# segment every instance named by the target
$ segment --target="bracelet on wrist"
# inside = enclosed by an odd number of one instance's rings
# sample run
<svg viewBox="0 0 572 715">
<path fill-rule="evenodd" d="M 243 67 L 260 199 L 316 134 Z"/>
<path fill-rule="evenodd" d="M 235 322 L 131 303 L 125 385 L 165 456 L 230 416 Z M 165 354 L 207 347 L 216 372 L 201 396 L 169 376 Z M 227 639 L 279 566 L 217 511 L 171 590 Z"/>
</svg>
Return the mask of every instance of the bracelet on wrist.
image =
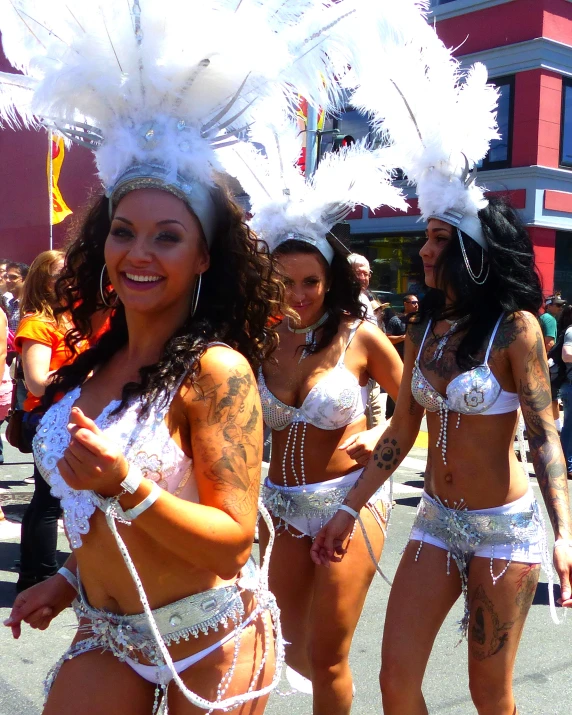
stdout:
<svg viewBox="0 0 572 715">
<path fill-rule="evenodd" d="M 345 504 L 341 504 L 338 509 L 346 512 L 351 515 L 354 519 L 358 519 L 359 513 L 355 510 L 349 506 Z"/>
<path fill-rule="evenodd" d="M 561 547 L 568 547 L 568 548 L 572 547 L 572 539 L 568 539 L 562 538 L 561 539 L 557 539 L 554 544 L 553 549 L 555 549 Z"/>
<path fill-rule="evenodd" d="M 124 517 L 130 521 L 134 520 L 155 503 L 163 491 L 156 482 L 152 482 L 151 490 L 147 497 L 134 507 L 123 511 Z"/>
<path fill-rule="evenodd" d="M 79 590 L 79 585 L 77 577 L 68 569 L 65 567 L 61 567 L 57 573 L 63 577 L 76 592 L 80 591 Z"/>
<path fill-rule="evenodd" d="M 115 498 L 118 498 L 126 493 L 133 494 L 136 492 L 144 478 L 141 470 L 135 465 L 131 464 L 126 476 L 120 484 L 121 489 L 124 490 Z"/>
</svg>

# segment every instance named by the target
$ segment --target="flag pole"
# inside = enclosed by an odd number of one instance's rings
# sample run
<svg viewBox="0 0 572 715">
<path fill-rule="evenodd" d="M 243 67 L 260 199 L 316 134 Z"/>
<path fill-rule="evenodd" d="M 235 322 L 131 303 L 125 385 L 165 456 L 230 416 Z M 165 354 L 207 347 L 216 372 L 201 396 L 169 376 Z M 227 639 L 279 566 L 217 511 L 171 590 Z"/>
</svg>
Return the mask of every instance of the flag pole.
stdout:
<svg viewBox="0 0 572 715">
<path fill-rule="evenodd" d="M 53 212 L 53 137 L 51 128 L 48 129 L 49 147 L 49 160 L 48 183 L 49 205 L 49 249 L 53 250 L 53 224 L 52 220 Z"/>
</svg>

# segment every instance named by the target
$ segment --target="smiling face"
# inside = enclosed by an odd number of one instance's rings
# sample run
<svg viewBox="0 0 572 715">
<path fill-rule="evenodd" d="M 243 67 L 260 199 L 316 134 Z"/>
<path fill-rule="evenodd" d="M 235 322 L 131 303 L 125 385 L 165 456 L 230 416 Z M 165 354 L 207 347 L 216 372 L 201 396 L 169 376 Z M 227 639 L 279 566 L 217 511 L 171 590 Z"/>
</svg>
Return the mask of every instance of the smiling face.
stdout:
<svg viewBox="0 0 572 715">
<path fill-rule="evenodd" d="M 294 253 L 279 256 L 279 265 L 280 271 L 284 277 L 286 292 L 285 298 L 288 305 L 299 314 L 302 328 L 317 322 L 324 312 L 324 300 L 328 288 L 326 270 L 324 263 L 317 254 L 310 253 Z"/>
<path fill-rule="evenodd" d="M 425 282 L 428 287 L 433 288 L 438 288 L 434 272 L 436 264 L 440 256 L 443 251 L 453 238 L 453 227 L 449 224 L 437 219 L 429 219 L 426 231 L 426 241 L 420 251 L 420 257 L 422 258 L 425 276 Z"/>
<path fill-rule="evenodd" d="M 127 311 L 150 314 L 173 310 L 180 311 L 182 321 L 188 316 L 197 275 L 208 269 L 209 257 L 198 220 L 193 216 L 182 201 L 168 192 L 157 189 L 142 189 L 129 192 L 119 203 L 114 214 L 109 235 L 105 244 L 105 260 L 110 280 Z"/>
</svg>

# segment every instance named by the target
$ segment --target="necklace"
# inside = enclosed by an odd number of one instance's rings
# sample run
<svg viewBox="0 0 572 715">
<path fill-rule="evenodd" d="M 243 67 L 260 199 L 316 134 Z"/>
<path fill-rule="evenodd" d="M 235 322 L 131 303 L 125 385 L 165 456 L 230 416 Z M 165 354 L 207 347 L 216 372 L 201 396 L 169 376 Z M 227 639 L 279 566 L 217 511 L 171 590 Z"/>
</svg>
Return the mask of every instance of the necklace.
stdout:
<svg viewBox="0 0 572 715">
<path fill-rule="evenodd" d="M 464 317 L 453 321 L 446 319 L 446 322 L 450 324 L 450 328 L 442 335 L 438 342 L 432 361 L 436 363 L 440 360 L 442 356 L 447 343 L 452 335 L 457 331 L 458 327 L 462 325 L 468 319 L 468 315 Z"/>
<path fill-rule="evenodd" d="M 320 319 L 313 324 L 307 327 L 301 328 L 292 328 L 290 325 L 290 320 L 288 317 L 287 327 L 290 332 L 297 334 L 308 334 L 314 331 L 323 325 L 329 317 L 329 313 L 327 310 L 321 317 Z"/>
<path fill-rule="evenodd" d="M 309 348 L 315 347 L 315 331 L 325 323 L 329 316 L 328 310 L 321 317 L 320 319 L 310 326 L 303 328 L 292 328 L 289 323 L 289 318 L 287 325 L 289 331 L 298 334 L 305 334 L 305 346 L 302 350 L 301 355 L 299 359 L 298 364 L 309 355 L 311 354 L 311 350 Z"/>
</svg>

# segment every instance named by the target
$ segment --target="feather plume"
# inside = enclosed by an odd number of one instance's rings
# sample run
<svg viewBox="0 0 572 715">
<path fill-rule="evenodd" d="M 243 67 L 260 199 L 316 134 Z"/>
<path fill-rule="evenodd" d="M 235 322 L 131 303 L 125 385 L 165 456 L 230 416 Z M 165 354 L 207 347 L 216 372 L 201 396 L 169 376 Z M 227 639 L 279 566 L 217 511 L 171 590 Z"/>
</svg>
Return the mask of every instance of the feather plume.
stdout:
<svg viewBox="0 0 572 715">
<path fill-rule="evenodd" d="M 393 165 L 402 169 L 410 182 L 416 185 L 422 215 L 425 219 L 450 209 L 473 215 L 486 205 L 484 189 L 466 181 L 467 171 L 483 159 L 493 139 L 498 138 L 496 119 L 497 90 L 487 83 L 487 69 L 479 62 L 466 73 L 461 72 L 458 64 L 429 25 L 412 32 L 406 42 L 391 48 L 391 63 L 379 72 L 367 67 L 360 76 L 360 84 L 350 100 L 354 106 L 373 115 L 376 126 L 390 145 Z"/>
<path fill-rule="evenodd" d="M 324 239 L 334 225 L 346 216 L 359 204 L 375 209 L 382 204 L 406 211 L 407 205 L 399 190 L 391 183 L 391 174 L 386 163 L 386 150 L 369 150 L 363 142 L 325 156 L 311 179 L 306 179 L 297 164 L 302 148 L 300 133 L 295 125 L 285 119 L 277 124 L 257 122 L 252 129 L 251 138 L 254 143 L 242 142 L 220 156 L 226 172 L 237 178 L 250 197 L 253 216 L 250 226 L 273 248 L 289 233 L 304 235 L 318 241 Z"/>
<path fill-rule="evenodd" d="M 352 1 L 276 0 L 147 0 L 143 3 L 113 0 L 52 0 L 49 4 L 39 0 L 0 0 L 0 22 L 4 51 L 12 65 L 25 76 L 20 85 L 0 75 L 0 121 L 10 126 L 45 123 L 76 141 L 79 133 L 74 129 L 79 123 L 91 126 L 102 139 L 97 150 L 97 163 L 102 182 L 109 187 L 129 165 L 153 161 L 166 165 L 172 175 L 182 172 L 188 177 L 208 184 L 218 164 L 211 145 L 219 143 L 225 134 L 238 134 L 255 119 L 257 103 L 272 96 L 286 112 L 299 92 L 313 104 L 333 109 L 339 100 L 339 76 L 343 76 L 358 49 L 357 42 L 344 43 L 346 23 L 355 22 L 358 10 Z"/>
</svg>

